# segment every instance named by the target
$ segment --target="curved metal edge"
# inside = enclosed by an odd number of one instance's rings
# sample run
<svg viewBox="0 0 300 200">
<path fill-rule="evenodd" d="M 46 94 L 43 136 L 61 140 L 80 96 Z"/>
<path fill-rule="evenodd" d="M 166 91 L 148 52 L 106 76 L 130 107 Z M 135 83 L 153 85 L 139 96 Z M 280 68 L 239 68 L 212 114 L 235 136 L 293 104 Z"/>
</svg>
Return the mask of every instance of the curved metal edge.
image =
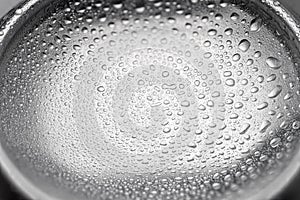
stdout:
<svg viewBox="0 0 300 200">
<path fill-rule="evenodd" d="M 25 195 L 25 197 L 31 200 L 60 200 L 49 196 L 48 194 L 39 189 L 20 172 L 13 164 L 8 157 L 8 156 L 5 155 L 4 151 L 0 145 L 0 162 L 1 170 L 3 170 L 4 174 L 5 177 L 9 180 L 12 185 L 16 187 L 17 191 L 24 195 Z"/>
<path fill-rule="evenodd" d="M 19 24 L 23 24 L 21 23 L 26 20 L 25 17 L 30 11 L 33 7 L 38 5 L 39 4 L 39 0 L 22 0 L 19 4 L 6 14 L 0 21 L 0 55 L 2 55 L 4 50 L 9 42 L 11 40 L 18 28 L 17 28 Z"/>
<path fill-rule="evenodd" d="M 27 19 L 31 17 L 35 13 L 32 11 L 37 11 L 42 8 L 54 0 L 23 0 L 19 4 L 6 14 L 0 21 L 0 58 L 2 58 L 3 53 L 9 43 L 21 26 L 25 23 Z M 7 179 L 16 189 L 20 193 L 31 200 L 60 200 L 50 196 L 38 188 L 22 174 L 12 162 L 6 154 L 4 149 L 0 142 L 0 168 Z"/>
<path fill-rule="evenodd" d="M 13 37 L 15 32 L 17 32 L 18 26 L 26 21 L 26 17 L 33 9 L 37 10 L 53 0 L 46 0 L 42 1 L 38 0 L 24 0 L 3 17 L 0 21 L 0 55 L 2 55 L 6 47 L 9 42 Z M 29 198 L 35 200 L 59 200 L 49 196 L 45 193 L 38 189 L 37 187 L 21 174 L 17 168 L 9 159 L 0 142 L 0 166 L 3 171 L 5 175 L 12 184 L 17 187 L 18 190 Z M 280 175 L 262 191 L 255 195 L 246 200 L 268 200 L 272 198 L 276 195 L 280 193 L 292 180 L 294 175 L 300 171 L 300 151 L 297 152 L 289 166 L 284 171 L 281 175 Z M 300 43 L 300 26 L 295 16 L 282 5 L 275 0 L 250 0 L 253 1 L 259 1 L 265 4 L 282 18 L 291 29 Z"/>
<path fill-rule="evenodd" d="M 294 156 L 289 164 L 280 175 L 279 175 L 268 185 L 262 190 L 253 196 L 245 200 L 269 200 L 274 198 L 278 195 L 293 182 L 295 175 L 300 173 L 300 147 L 298 147 L 297 152 Z M 295 13 L 292 9 L 288 9 L 287 5 L 277 0 L 251 0 L 255 2 L 261 2 L 266 5 L 283 20 L 290 29 L 291 29 L 292 33 L 295 37 L 296 41 L 294 41 L 298 43 L 298 50 L 299 52 L 300 32 L 300 21 L 299 15 Z"/>
</svg>

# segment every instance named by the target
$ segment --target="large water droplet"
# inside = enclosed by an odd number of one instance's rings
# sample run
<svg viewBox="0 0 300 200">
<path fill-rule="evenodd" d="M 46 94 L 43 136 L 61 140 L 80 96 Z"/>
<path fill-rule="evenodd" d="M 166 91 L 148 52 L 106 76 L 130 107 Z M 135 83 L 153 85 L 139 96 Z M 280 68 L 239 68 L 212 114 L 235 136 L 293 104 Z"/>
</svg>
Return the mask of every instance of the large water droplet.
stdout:
<svg viewBox="0 0 300 200">
<path fill-rule="evenodd" d="M 272 57 L 268 57 L 266 60 L 267 65 L 271 68 L 274 69 L 279 69 L 281 66 L 281 62 L 276 58 Z"/>
<path fill-rule="evenodd" d="M 265 130 L 267 130 L 270 125 L 271 127 L 271 122 L 268 120 L 264 120 L 261 125 L 259 129 L 260 133 L 263 133 L 267 131 Z"/>
<path fill-rule="evenodd" d="M 225 83 L 226 83 L 226 85 L 231 87 L 235 85 L 235 80 L 231 78 L 230 78 L 228 79 L 227 79 Z"/>
<path fill-rule="evenodd" d="M 239 19 L 240 15 L 239 17 L 239 14 L 238 14 L 234 12 L 234 13 L 231 14 L 230 18 L 235 21 Z"/>
<path fill-rule="evenodd" d="M 249 49 L 251 44 L 247 39 L 243 39 L 239 44 L 238 46 L 240 50 L 244 52 L 248 51 L 248 49 Z"/>
<path fill-rule="evenodd" d="M 281 85 L 277 85 L 268 95 L 269 98 L 276 98 L 282 91 L 282 86 Z"/>
<path fill-rule="evenodd" d="M 232 28 L 228 28 L 225 30 L 225 34 L 229 36 L 233 34 L 233 29 Z"/>
<path fill-rule="evenodd" d="M 243 125 L 241 129 L 240 134 L 245 134 L 249 129 L 251 125 L 248 123 L 247 123 Z"/>
<path fill-rule="evenodd" d="M 277 137 L 278 138 L 273 138 L 270 142 L 270 146 L 273 148 L 275 148 L 279 146 L 281 142 L 281 139 Z"/>
<path fill-rule="evenodd" d="M 255 19 L 251 21 L 250 26 L 250 30 L 254 32 L 259 31 L 261 29 L 262 25 L 262 19 L 260 18 L 255 18 Z"/>
<path fill-rule="evenodd" d="M 239 61 L 241 58 L 240 54 L 236 53 L 238 54 L 234 54 L 232 57 L 232 60 L 235 62 Z"/>
<path fill-rule="evenodd" d="M 213 29 L 210 29 L 208 32 L 209 37 L 210 36 L 213 36 L 217 35 L 217 30 Z"/>
</svg>

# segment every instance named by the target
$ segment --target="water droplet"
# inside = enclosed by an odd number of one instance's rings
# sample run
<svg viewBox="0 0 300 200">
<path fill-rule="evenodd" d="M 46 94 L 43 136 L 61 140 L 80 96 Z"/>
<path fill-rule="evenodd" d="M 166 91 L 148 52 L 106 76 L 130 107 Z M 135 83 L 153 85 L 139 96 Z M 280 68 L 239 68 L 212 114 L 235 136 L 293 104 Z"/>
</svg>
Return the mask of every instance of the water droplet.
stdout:
<svg viewBox="0 0 300 200">
<path fill-rule="evenodd" d="M 188 144 L 188 147 L 192 148 L 196 148 L 197 146 L 197 144 L 193 142 L 192 142 Z"/>
<path fill-rule="evenodd" d="M 264 120 L 261 125 L 259 129 L 260 133 L 262 133 L 266 132 L 267 129 L 271 126 L 271 122 L 267 120 Z"/>
<path fill-rule="evenodd" d="M 171 132 L 171 128 L 167 127 L 163 129 L 163 132 L 166 133 L 170 133 Z"/>
<path fill-rule="evenodd" d="M 141 7 L 136 7 L 136 9 L 135 9 L 137 13 L 143 13 L 145 11 L 145 7 L 143 6 L 139 6 Z"/>
<path fill-rule="evenodd" d="M 228 28 L 225 30 L 225 34 L 228 36 L 232 35 L 233 33 L 233 29 L 232 28 Z"/>
<path fill-rule="evenodd" d="M 167 71 L 163 71 L 162 76 L 163 77 L 165 78 L 169 76 L 169 72 Z"/>
<path fill-rule="evenodd" d="M 111 2 L 113 3 L 113 7 L 117 9 L 121 9 L 123 6 L 123 4 L 121 0 L 119 0 Z"/>
<path fill-rule="evenodd" d="M 300 127 L 300 121 L 295 121 L 294 123 L 293 121 L 292 127 L 294 130 L 298 130 Z"/>
<path fill-rule="evenodd" d="M 73 45 L 73 49 L 77 51 L 80 50 L 81 50 L 81 46 L 79 45 Z"/>
<path fill-rule="evenodd" d="M 204 54 L 204 58 L 208 58 L 207 59 L 212 57 L 212 53 L 211 52 L 207 52 Z"/>
<path fill-rule="evenodd" d="M 23 13 L 22 9 L 18 9 L 14 12 L 18 15 L 21 15 Z"/>
<path fill-rule="evenodd" d="M 273 138 L 270 142 L 270 146 L 273 148 L 275 148 L 279 146 L 281 142 L 281 139 L 279 138 Z"/>
<path fill-rule="evenodd" d="M 264 102 L 258 106 L 257 109 L 258 110 L 262 110 L 268 107 L 268 103 L 266 102 Z"/>
<path fill-rule="evenodd" d="M 223 15 L 219 14 L 216 14 L 215 19 L 218 20 L 222 20 L 223 19 Z"/>
<path fill-rule="evenodd" d="M 259 31 L 261 29 L 262 25 L 262 19 L 258 18 L 256 18 L 252 20 L 250 24 L 250 30 L 253 32 Z"/>
<path fill-rule="evenodd" d="M 275 80 L 276 80 L 277 77 L 276 74 L 272 74 L 267 78 L 267 82 L 271 82 Z"/>
<path fill-rule="evenodd" d="M 205 47 L 210 47 L 211 46 L 211 42 L 209 41 L 205 41 L 204 44 Z"/>
<path fill-rule="evenodd" d="M 249 49 L 251 44 L 247 39 L 243 39 L 239 44 L 238 46 L 240 50 L 244 52 L 248 51 L 248 49 Z"/>
<path fill-rule="evenodd" d="M 242 127 L 240 133 L 241 134 L 245 134 L 249 129 L 251 125 L 249 123 L 245 123 Z"/>
<path fill-rule="evenodd" d="M 246 66 L 250 66 L 253 65 L 254 61 L 253 59 L 248 59 L 246 64 L 248 65 Z"/>
<path fill-rule="evenodd" d="M 261 56 L 261 52 L 260 51 L 256 51 L 254 54 L 255 59 L 256 58 L 260 58 Z"/>
<path fill-rule="evenodd" d="M 232 87 L 235 85 L 235 80 L 231 78 L 230 78 L 226 80 L 226 85 Z"/>
<path fill-rule="evenodd" d="M 104 93 L 105 89 L 103 86 L 99 86 L 97 89 L 98 91 L 102 93 L 103 91 Z"/>
<path fill-rule="evenodd" d="M 230 18 L 235 21 L 239 19 L 239 15 L 238 14 L 234 12 L 234 13 L 231 14 Z"/>
<path fill-rule="evenodd" d="M 218 190 L 222 189 L 221 188 L 221 184 L 219 183 L 213 183 L 212 185 L 213 189 Z"/>
<path fill-rule="evenodd" d="M 190 102 L 187 100 L 185 100 L 181 102 L 181 106 L 184 107 L 189 107 L 190 106 Z"/>
<path fill-rule="evenodd" d="M 281 66 L 281 62 L 276 58 L 272 57 L 268 57 L 266 61 L 267 65 L 271 68 L 274 69 L 279 69 Z"/>
<path fill-rule="evenodd" d="M 281 85 L 277 85 L 268 95 L 269 98 L 276 98 L 282 91 L 282 86 Z"/>
<path fill-rule="evenodd" d="M 240 54 L 236 53 L 238 54 L 234 54 L 232 58 L 233 61 L 236 62 L 240 60 L 241 58 Z"/>
<path fill-rule="evenodd" d="M 209 37 L 210 36 L 213 36 L 217 35 L 217 30 L 213 29 L 210 29 L 208 32 Z"/>
</svg>

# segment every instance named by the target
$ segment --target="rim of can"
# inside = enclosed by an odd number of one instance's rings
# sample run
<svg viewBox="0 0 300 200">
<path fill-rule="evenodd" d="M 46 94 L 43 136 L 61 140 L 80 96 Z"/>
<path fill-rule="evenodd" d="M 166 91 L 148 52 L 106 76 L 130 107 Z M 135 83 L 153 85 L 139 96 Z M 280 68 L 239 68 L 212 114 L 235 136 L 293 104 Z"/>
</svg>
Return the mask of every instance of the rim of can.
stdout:
<svg viewBox="0 0 300 200">
<path fill-rule="evenodd" d="M 26 21 L 42 8 L 48 5 L 55 0 L 23 0 L 3 17 L 0 20 L 0 59 L 1 59 L 6 48 L 16 32 L 23 26 Z M 60 200 L 54 197 L 51 197 L 46 193 L 41 190 L 32 183 L 19 171 L 6 154 L 0 141 L 0 169 L 11 184 L 15 186 L 17 190 L 30 199 L 39 200 Z M 270 184 L 258 191 L 255 195 L 248 198 L 245 200 L 267 200 L 282 192 L 290 183 L 293 180 L 294 176 L 300 172 L 300 148 L 298 151 L 293 157 L 288 166 Z M 286 6 L 276 0 L 227 0 L 231 2 L 238 4 L 238 2 L 254 2 L 261 3 L 266 6 L 278 15 L 291 30 L 297 41 L 294 42 L 300 42 L 300 22 L 294 14 L 292 10 L 288 10 Z M 222 0 L 203 0 L 206 1 L 220 2 Z M 300 47 L 297 48 L 300 52 Z"/>
</svg>

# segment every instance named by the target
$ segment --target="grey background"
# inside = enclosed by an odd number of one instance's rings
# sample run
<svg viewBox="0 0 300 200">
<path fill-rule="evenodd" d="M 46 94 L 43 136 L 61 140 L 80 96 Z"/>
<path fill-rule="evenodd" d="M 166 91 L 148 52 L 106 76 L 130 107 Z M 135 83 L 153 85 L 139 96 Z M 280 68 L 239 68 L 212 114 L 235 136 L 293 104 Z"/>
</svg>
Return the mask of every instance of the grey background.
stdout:
<svg viewBox="0 0 300 200">
<path fill-rule="evenodd" d="M 19 0 L 0 0 L 0 17 L 1 17 L 6 13 L 12 8 L 19 2 L 21 1 Z"/>
</svg>

